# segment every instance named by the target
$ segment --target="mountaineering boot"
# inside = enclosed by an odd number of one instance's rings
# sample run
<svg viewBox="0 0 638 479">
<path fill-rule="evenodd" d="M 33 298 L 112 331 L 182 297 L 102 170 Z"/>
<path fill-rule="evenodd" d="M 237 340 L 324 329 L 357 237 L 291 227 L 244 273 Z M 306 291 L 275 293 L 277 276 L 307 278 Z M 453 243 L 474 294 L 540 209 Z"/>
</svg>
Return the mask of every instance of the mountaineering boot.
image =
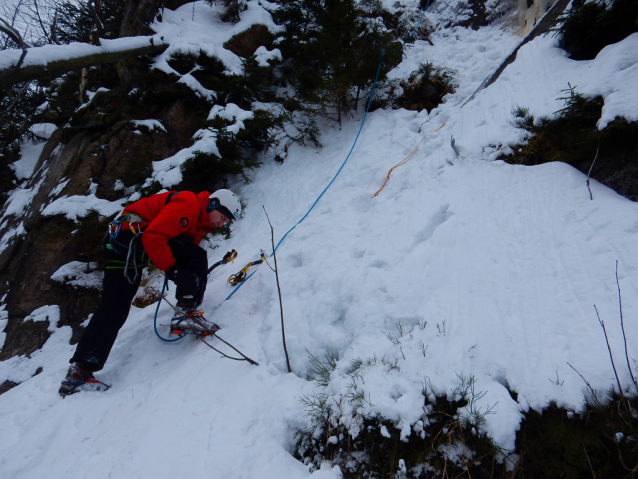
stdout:
<svg viewBox="0 0 638 479">
<path fill-rule="evenodd" d="M 178 312 L 178 315 L 186 316 L 190 313 L 194 313 L 197 307 L 196 300 L 191 296 L 187 296 L 182 298 L 177 301 L 176 308 Z"/>
<path fill-rule="evenodd" d="M 63 397 L 73 394 L 79 391 L 106 391 L 110 386 L 94 378 L 93 373 L 90 371 L 84 369 L 76 363 L 72 363 L 67 372 L 65 379 L 61 382 L 61 386 L 58 393 Z"/>
<path fill-rule="evenodd" d="M 187 319 L 195 314 L 196 310 L 196 301 L 191 295 L 178 300 L 175 309 L 176 316 L 171 319 L 171 335 L 183 336 L 187 331 L 183 328 L 188 325 Z"/>
<path fill-rule="evenodd" d="M 181 336 L 189 332 L 194 333 L 201 337 L 211 336 L 221 328 L 218 325 L 205 319 L 202 312 L 197 311 L 193 311 L 182 315 L 178 315 L 171 320 L 171 334 Z"/>
<path fill-rule="evenodd" d="M 221 329 L 217 324 L 207 320 L 203 315 L 203 313 L 196 313 L 191 317 L 189 319 L 193 326 L 193 330 L 199 335 L 203 337 L 209 336 L 213 334 Z"/>
</svg>

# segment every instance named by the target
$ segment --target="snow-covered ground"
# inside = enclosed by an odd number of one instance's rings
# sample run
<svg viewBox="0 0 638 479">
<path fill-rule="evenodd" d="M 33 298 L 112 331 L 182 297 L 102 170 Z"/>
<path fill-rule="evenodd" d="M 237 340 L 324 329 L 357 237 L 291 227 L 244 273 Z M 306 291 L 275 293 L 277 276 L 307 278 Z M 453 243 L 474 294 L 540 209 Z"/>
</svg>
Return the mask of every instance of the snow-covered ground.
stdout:
<svg viewBox="0 0 638 479">
<path fill-rule="evenodd" d="M 164 343 L 153 335 L 154 306 L 133 310 L 99 379 L 114 386 L 104 393 L 81 393 L 62 400 L 56 393 L 72 352 L 69 327 L 56 328 L 42 350 L 0 363 L 0 378 L 23 383 L 0 397 L 0 469 L 3 477 L 167 478 L 172 477 L 251 478 L 339 478 L 340 472 L 329 465 L 313 473 L 292 457 L 295 431 L 310 421 L 299 398 L 315 391 L 308 352 L 321 359 L 327 351 L 340 359 L 325 393 L 338 397 L 347 392 L 349 362 L 357 358 L 367 361 L 360 386 L 369 400 L 362 411 L 395 420 L 405 437 L 422 414 L 424 383 L 440 395 L 452 392 L 462 375 L 475 378 L 477 390 L 485 392 L 477 407 L 492 410 L 483 429 L 510 451 L 524 410 L 545 408 L 552 401 L 577 411 L 583 407 L 587 386 L 570 365 L 604 394 L 615 382 L 595 304 L 605 324 L 623 386 L 630 386 L 619 319 L 616 261 L 630 358 L 638 358 L 638 206 L 594 181 L 591 201 L 584 174 L 558 162 L 535 167 L 513 166 L 495 160 L 500 149 L 523 138 L 512 124 L 512 109 L 526 106 L 534 116 L 551 115 L 563 105 L 558 99 L 569 82 L 580 92 L 605 96 L 601 128 L 617 114 L 636 120 L 638 95 L 638 33 L 603 50 L 594 61 L 570 61 L 550 36 L 526 44 L 498 81 L 460 107 L 521 39 L 495 25 L 477 30 L 438 30 L 431 44 L 418 41 L 391 75 L 403 79 L 425 61 L 456 70 L 460 86 L 433 112 L 379 110 L 368 115 L 357 144 L 338 176 L 304 220 L 298 224 L 343 164 L 360 127 L 361 116 L 322 131 L 323 148 L 293 147 L 284 164 L 269 162 L 251 175 L 252 183 L 230 185 L 246 203 L 244 218 L 233 226 L 230 240 L 216 238 L 207 243 L 211 263 L 233 248 L 240 253 L 235 263 L 218 268 L 210 276 L 204 307 L 208 317 L 222 326 L 221 336 L 260 363 L 259 367 L 226 359 L 195 340 Z M 288 346 L 293 373 L 287 373 L 281 338 L 280 311 L 274 273 L 265 265 L 254 267 L 255 274 L 234 294 L 225 279 L 272 245 L 265 207 L 273 224 L 276 242 L 294 226 L 277 250 Z M 172 38 L 181 35 L 196 46 L 196 31 L 224 40 L 230 27 L 207 15 L 193 18 L 220 23 L 215 28 L 193 29 L 190 4 L 178 10 L 171 25 Z M 394 170 L 385 188 L 376 196 L 390 169 L 419 147 L 412 160 Z M 55 322 L 55 305 L 35 312 L 33 317 Z M 168 306 L 161 306 L 158 323 L 165 325 L 171 316 Z M 453 136 L 461 156 L 449 146 Z"/>
</svg>

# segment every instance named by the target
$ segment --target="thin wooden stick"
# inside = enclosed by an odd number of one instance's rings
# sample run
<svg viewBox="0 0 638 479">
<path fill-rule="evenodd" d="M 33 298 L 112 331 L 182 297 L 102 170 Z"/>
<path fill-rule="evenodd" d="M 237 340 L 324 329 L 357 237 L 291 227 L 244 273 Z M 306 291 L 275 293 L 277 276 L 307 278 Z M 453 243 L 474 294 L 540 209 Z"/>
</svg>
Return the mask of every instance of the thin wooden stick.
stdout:
<svg viewBox="0 0 638 479">
<path fill-rule="evenodd" d="M 246 361 L 254 365 L 258 366 L 260 364 L 245 355 L 240 351 L 229 343 L 221 338 L 216 333 L 212 333 L 211 336 L 214 336 L 242 356 L 242 358 L 235 358 L 228 355 L 220 351 L 214 347 L 210 344 L 202 337 L 202 342 L 212 349 L 219 353 L 224 357 L 235 360 L 240 361 Z"/>
<path fill-rule="evenodd" d="M 614 373 L 619 389 L 619 394 L 624 397 L 623 392 L 615 364 L 613 357 L 606 330 L 604 323 L 600 318 L 596 305 L 594 305 L 599 322 L 603 330 L 612 366 Z"/>
<path fill-rule="evenodd" d="M 568 362 L 567 363 L 581 378 L 585 383 L 591 394 L 593 399 L 598 406 L 603 407 L 598 399 L 595 391 L 591 385 L 578 370 L 574 367 Z"/>
<path fill-rule="evenodd" d="M 285 331 L 284 322 L 283 305 L 280 284 L 279 280 L 275 245 L 274 238 L 274 229 L 271 223 L 265 207 L 262 206 L 266 215 L 271 231 L 271 239 L 273 251 L 274 265 L 274 269 L 276 276 L 276 280 L 278 292 L 280 306 L 281 318 L 281 323 L 283 346 L 285 354 L 288 372 L 292 372 L 292 370 L 289 359 L 286 343 Z"/>
<path fill-rule="evenodd" d="M 597 148 L 596 154 L 588 172 L 586 184 L 588 188 L 590 195 L 590 200 L 593 200 L 593 197 L 590 186 L 590 175 L 595 163 L 598 156 L 600 144 L 599 144 Z"/>
<path fill-rule="evenodd" d="M 243 357 L 241 358 L 235 358 L 230 356 L 218 350 L 211 345 L 202 338 L 202 341 L 209 347 L 219 353 L 224 357 L 235 360 L 242 361 L 247 361 L 252 364 L 257 366 L 260 364 L 255 361 L 243 354 L 243 353 L 226 341 L 224 340 L 215 333 L 211 333 L 211 336 L 214 336 L 225 344 L 230 347 Z M 177 312 L 180 313 L 180 312 L 171 302 L 167 300 L 165 296 L 162 297 L 169 305 L 172 308 Z"/>
<path fill-rule="evenodd" d="M 638 385 L 635 378 L 630 364 L 628 352 L 627 340 L 624 325 L 624 321 L 622 305 L 621 290 L 620 290 L 618 274 L 618 262 L 616 259 L 616 280 L 618 292 L 619 304 L 619 310 L 621 327 L 623 335 L 625 354 L 627 364 L 631 379 L 635 387 L 638 389 Z"/>
</svg>

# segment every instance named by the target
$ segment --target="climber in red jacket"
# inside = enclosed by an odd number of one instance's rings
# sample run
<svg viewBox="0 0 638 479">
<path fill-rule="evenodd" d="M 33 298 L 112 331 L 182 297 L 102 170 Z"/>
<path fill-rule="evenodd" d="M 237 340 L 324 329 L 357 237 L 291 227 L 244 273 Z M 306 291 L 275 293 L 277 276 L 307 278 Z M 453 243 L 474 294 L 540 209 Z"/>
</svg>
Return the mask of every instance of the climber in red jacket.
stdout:
<svg viewBox="0 0 638 479">
<path fill-rule="evenodd" d="M 127 319 L 132 301 L 140 284 L 143 269 L 151 262 L 176 284 L 177 309 L 184 313 L 191 312 L 201 304 L 206 287 L 208 270 L 207 254 L 199 245 L 204 233 L 208 232 L 240 217 L 241 205 L 235 194 L 226 189 L 220 189 L 211 194 L 207 192 L 196 194 L 187 191 L 160 193 L 141 199 L 126 207 L 110 225 L 103 242 L 106 267 L 104 278 L 102 300 L 84 332 L 70 361 L 71 365 L 59 391 L 62 396 L 72 394 L 87 383 L 103 384 L 93 378 L 93 373 L 103 368 L 120 329 Z"/>
</svg>

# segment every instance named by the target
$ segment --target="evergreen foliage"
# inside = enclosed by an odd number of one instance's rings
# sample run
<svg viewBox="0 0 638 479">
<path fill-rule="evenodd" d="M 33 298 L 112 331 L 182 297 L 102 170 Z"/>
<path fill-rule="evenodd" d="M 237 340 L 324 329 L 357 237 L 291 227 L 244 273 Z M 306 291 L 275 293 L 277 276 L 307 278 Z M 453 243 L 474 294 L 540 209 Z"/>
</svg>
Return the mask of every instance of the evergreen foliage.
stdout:
<svg viewBox="0 0 638 479">
<path fill-rule="evenodd" d="M 436 0 L 436 2 L 430 1 L 434 8 L 444 12 L 445 27 L 461 26 L 465 28 L 471 28 L 475 30 L 487 25 L 491 22 L 504 15 L 506 11 L 510 9 L 513 2 L 505 0 Z M 421 9 L 425 7 L 427 0 L 420 0 Z M 526 4 L 531 6 L 531 0 Z"/>
<path fill-rule="evenodd" d="M 571 8 L 558 19 L 560 23 L 556 30 L 559 34 L 561 47 L 567 51 L 573 60 L 589 60 L 595 58 L 600 51 L 606 46 L 620 41 L 633 33 L 638 32 L 638 3 L 634 0 L 597 0 L 586 3 L 582 0 L 575 0 Z"/>
<path fill-rule="evenodd" d="M 306 406 L 312 426 L 297 433 L 298 440 L 295 457 L 316 470 L 324 460 L 339 465 L 345 478 L 378 478 L 393 477 L 404 478 L 465 477 L 504 477 L 505 467 L 501 462 L 502 451 L 487 435 L 478 430 L 491 410 L 481 410 L 475 404 L 486 393 L 475 390 L 475 377 L 459 375 L 459 385 L 448 395 L 435 395 L 427 381 L 423 388 L 424 402 L 422 419 L 413 425 L 411 434 L 403 439 L 397 421 L 379 416 L 364 415 L 360 413 L 371 402 L 362 389 L 365 368 L 376 364 L 376 358 L 364 360 L 358 358 L 352 360 L 346 373 L 351 381 L 346 392 L 338 398 L 322 392 L 303 397 L 301 401 Z M 328 386 L 331 374 L 337 367 L 336 357 L 326 354 L 324 362 L 310 355 L 317 385 L 324 388 Z"/>
<path fill-rule="evenodd" d="M 192 54 L 176 53 L 168 60 L 168 64 L 181 75 L 190 74 L 205 88 L 214 91 L 223 91 L 232 83 L 224 73 L 226 69 L 222 61 L 201 51 L 196 54 Z"/>
<path fill-rule="evenodd" d="M 29 82 L 30 83 L 17 84 L 5 89 L 0 88 L 0 206 L 4 201 L 6 192 L 13 188 L 15 179 L 13 171 L 9 168 L 9 164 L 19 159 L 20 148 L 23 142 L 35 139 L 30 129 L 38 115 L 39 107 L 44 101 L 45 97 L 43 89 Z"/>
<path fill-rule="evenodd" d="M 402 94 L 397 99 L 395 103 L 397 107 L 418 111 L 425 109 L 429 112 L 438 106 L 442 101 L 444 96 L 455 91 L 456 85 L 454 78 L 454 74 L 451 70 L 435 66 L 430 62 L 421 64 L 419 68 L 411 73 L 407 80 L 403 80 L 400 84 L 403 90 Z"/>
<path fill-rule="evenodd" d="M 580 415 L 560 408 L 553 404 L 543 412 L 529 411 L 526 416 L 517 435 L 517 442 L 522 462 L 518 465 L 525 478 L 533 478 L 558 477 L 572 479 L 588 477 L 611 478 L 633 477 L 638 467 L 638 444 L 635 440 L 638 429 L 638 420 L 633 412 L 638 405 L 635 398 L 629 398 L 612 395 L 606 404 L 589 405 Z"/>
<path fill-rule="evenodd" d="M 546 118 L 534 119 L 525 108 L 517 108 L 514 112 L 516 125 L 529 133 L 526 143 L 512 147 L 512 153 L 500 158 L 512 164 L 535 165 L 553 161 L 562 161 L 575 167 L 587 174 L 591 168 L 592 177 L 598 180 L 634 201 L 638 201 L 638 122 L 629 122 L 623 118 L 617 118 L 600 131 L 597 127 L 597 123 L 600 118 L 604 102 L 602 97 L 586 98 L 570 88 L 567 96 L 563 98 L 566 107 L 557 112 L 556 118 Z"/>
<path fill-rule="evenodd" d="M 274 67 L 260 67 L 254 56 L 249 58 L 242 60 L 243 71 L 242 75 L 236 75 L 227 77 L 227 86 L 218 98 L 225 103 L 232 103 L 236 104 L 243 109 L 250 109 L 252 102 L 258 101 L 265 102 L 278 101 L 274 89 L 272 72 Z"/>
<path fill-rule="evenodd" d="M 286 76 L 292 83 L 299 98 L 311 104 L 324 115 L 340 123 L 344 114 L 356 108 L 361 97 L 362 90 L 371 87 L 375 79 L 382 54 L 387 51 L 379 73 L 379 80 L 383 80 L 388 72 L 401 60 L 402 46 L 380 20 L 384 11 L 380 3 L 375 0 L 324 0 L 320 1 L 304 0 L 282 0 L 280 9 L 273 13 L 276 22 L 287 27 L 279 46 L 286 60 Z"/>
<path fill-rule="evenodd" d="M 225 7 L 225 11 L 221 18 L 223 22 L 237 23 L 241 20 L 240 16 L 241 12 L 247 10 L 246 0 L 205 0 L 207 4 L 213 5 L 217 4 L 221 5 Z"/>
<path fill-rule="evenodd" d="M 576 479 L 589 477 L 612 478 L 632 477 L 638 468 L 638 419 L 635 413 L 638 404 L 630 386 L 622 395 L 612 390 L 606 398 L 599 398 L 594 390 L 589 389 L 588 401 L 579 413 L 552 405 L 544 410 L 526 412 L 516 435 L 515 450 L 509 455 L 482 430 L 487 418 L 498 405 L 482 408 L 477 405 L 486 392 L 477 391 L 475 377 L 459 375 L 457 386 L 446 395 L 436 394 L 428 380 L 423 383 L 423 415 L 411 428 L 410 434 L 402 438 L 398 419 L 362 414 L 375 399 L 363 391 L 366 368 L 376 365 L 376 358 L 364 360 L 356 358 L 342 371 L 350 380 L 347 390 L 338 395 L 321 391 L 301 398 L 310 418 L 310 427 L 297 432 L 296 458 L 313 469 L 319 469 L 324 461 L 339 465 L 345 479 L 363 478 L 432 479 L 441 477 L 475 479 L 511 479 L 516 476 L 531 479 L 559 478 Z M 326 354 L 323 361 L 310 354 L 315 384 L 322 389 L 328 388 L 333 373 L 339 366 L 335 354 Z M 518 396 L 515 391 L 507 390 L 515 401 Z"/>
<path fill-rule="evenodd" d="M 57 18 L 56 29 L 57 38 L 63 43 L 80 42 L 88 42 L 95 23 L 93 16 L 87 2 L 64 1 L 56 9 Z M 110 39 L 118 38 L 120 29 L 126 6 L 127 0 L 102 0 L 98 11 L 97 12 L 102 25 L 102 28 L 99 34 L 101 38 Z"/>
<path fill-rule="evenodd" d="M 250 169 L 259 167 L 261 163 L 256 159 L 257 154 L 274 146 L 276 131 L 281 127 L 280 120 L 264 110 L 258 110 L 253 113 L 253 118 L 243 121 L 245 127 L 241 129 L 228 128 L 230 124 L 229 120 L 217 117 L 210 121 L 208 129 L 213 131 L 219 156 L 208 153 L 198 152 L 182 165 L 183 179 L 178 189 L 197 191 L 212 190 L 231 175 L 242 175 L 245 169 Z"/>
</svg>

